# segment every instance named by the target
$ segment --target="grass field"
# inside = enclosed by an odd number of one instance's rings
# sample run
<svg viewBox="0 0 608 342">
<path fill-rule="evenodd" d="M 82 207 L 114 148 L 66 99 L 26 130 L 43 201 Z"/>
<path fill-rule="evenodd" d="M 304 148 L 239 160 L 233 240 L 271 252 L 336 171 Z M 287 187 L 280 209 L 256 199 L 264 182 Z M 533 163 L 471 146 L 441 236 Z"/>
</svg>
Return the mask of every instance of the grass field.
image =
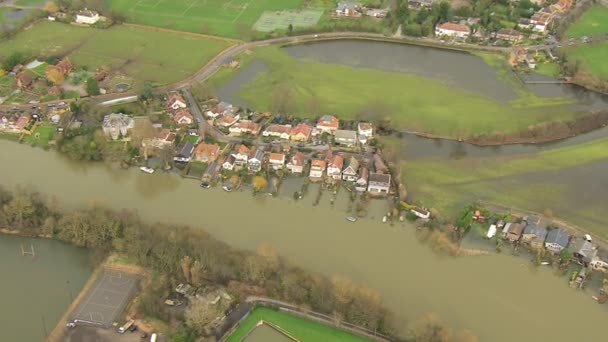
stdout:
<svg viewBox="0 0 608 342">
<path fill-rule="evenodd" d="M 300 8 L 305 0 L 173 0 L 109 0 L 109 5 L 111 9 L 125 15 L 129 22 L 193 32 L 204 33 L 240 39 L 246 39 L 251 33 L 253 25 L 265 11 L 279 11 Z"/>
<path fill-rule="evenodd" d="M 505 103 L 448 85 L 440 81 L 404 73 L 395 73 L 294 59 L 276 46 L 255 50 L 253 58 L 264 60 L 269 70 L 260 73 L 242 87 L 237 95 L 258 110 L 277 110 L 277 100 L 289 102 L 289 112 L 302 117 L 317 116 L 322 113 L 334 113 L 344 119 L 354 119 L 363 110 L 381 108 L 399 128 L 453 137 L 457 136 L 464 137 L 482 133 L 514 133 L 540 122 L 558 120 L 572 120 L 577 114 L 560 105 L 570 100 L 539 98 L 520 89 L 518 99 Z M 227 79 L 227 71 L 216 75 L 223 80 Z"/>
<path fill-rule="evenodd" d="M 608 33 L 608 7 L 598 5 L 594 5 L 587 10 L 578 20 L 567 29 L 566 34 L 569 37 L 575 38 L 585 36 L 592 36 L 598 34 Z"/>
<path fill-rule="evenodd" d="M 31 28 L 20 33 L 10 40 L 0 42 L 0 59 L 15 51 L 19 51 L 38 57 L 67 55 L 78 66 L 86 66 L 91 70 L 106 65 L 139 81 L 150 81 L 157 84 L 166 84 L 186 78 L 204 65 L 218 53 L 229 45 L 227 42 L 199 37 L 124 26 L 115 26 L 106 30 L 79 27 L 43 21 Z"/>
<path fill-rule="evenodd" d="M 582 69 L 603 79 L 608 80 L 608 42 L 602 42 L 600 43 L 585 44 L 566 49 L 566 53 L 569 60 L 576 60 L 580 61 Z"/>
<path fill-rule="evenodd" d="M 284 30 L 288 29 L 290 24 L 295 29 L 309 27 L 311 27 L 317 24 L 323 13 L 323 9 L 307 9 L 303 10 L 277 11 L 265 11 L 256 22 L 253 27 L 255 30 L 263 32 L 271 32 L 277 30 Z"/>
<path fill-rule="evenodd" d="M 308 342 L 337 341 L 346 342 L 365 341 L 370 342 L 371 340 L 363 337 L 357 336 L 341 330 L 275 310 L 262 307 L 258 307 L 249 313 L 247 318 L 240 322 L 238 328 L 224 341 L 229 342 L 240 342 L 259 321 L 263 320 L 281 328 L 299 341 L 304 342 Z"/>
<path fill-rule="evenodd" d="M 54 135 L 56 126 L 48 124 L 41 124 L 40 126 L 39 124 L 31 135 L 25 135 L 23 139 L 25 143 L 31 144 L 35 144 L 41 146 L 47 146 L 49 141 Z"/>
<path fill-rule="evenodd" d="M 608 202 L 603 199 L 605 195 L 603 188 L 598 189 L 598 185 L 608 180 L 605 169 L 608 165 L 608 137 L 581 144 L 530 154 L 488 157 L 466 157 L 456 160 L 434 157 L 407 160 L 403 162 L 404 180 L 414 201 L 418 201 L 427 206 L 436 208 L 445 215 L 456 214 L 461 207 L 479 199 L 543 213 L 548 208 L 557 217 L 576 224 L 603 237 L 608 238 L 605 213 L 608 209 Z"/>
</svg>

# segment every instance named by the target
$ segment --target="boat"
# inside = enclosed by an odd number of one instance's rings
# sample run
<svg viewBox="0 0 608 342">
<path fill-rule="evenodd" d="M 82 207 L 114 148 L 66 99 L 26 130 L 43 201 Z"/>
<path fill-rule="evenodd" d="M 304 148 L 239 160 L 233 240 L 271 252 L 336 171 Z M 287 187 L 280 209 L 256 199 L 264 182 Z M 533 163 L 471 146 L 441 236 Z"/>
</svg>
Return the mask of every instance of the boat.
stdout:
<svg viewBox="0 0 608 342">
<path fill-rule="evenodd" d="M 224 185 L 222 188 L 224 190 L 228 192 L 231 192 L 232 190 L 233 189 L 229 186 Z"/>
<path fill-rule="evenodd" d="M 151 174 L 155 172 L 156 171 L 152 168 L 147 167 L 143 166 L 139 168 L 141 171 L 146 173 Z"/>
<path fill-rule="evenodd" d="M 383 215 L 382 222 L 385 223 L 386 223 L 388 219 L 386 215 L 384 217 Z"/>
<path fill-rule="evenodd" d="M 346 219 L 347 220 L 351 222 L 356 222 L 357 220 L 357 218 L 353 216 L 347 216 Z"/>
<path fill-rule="evenodd" d="M 207 189 L 208 189 L 212 186 L 208 183 L 204 182 L 200 184 L 200 187 Z"/>
</svg>

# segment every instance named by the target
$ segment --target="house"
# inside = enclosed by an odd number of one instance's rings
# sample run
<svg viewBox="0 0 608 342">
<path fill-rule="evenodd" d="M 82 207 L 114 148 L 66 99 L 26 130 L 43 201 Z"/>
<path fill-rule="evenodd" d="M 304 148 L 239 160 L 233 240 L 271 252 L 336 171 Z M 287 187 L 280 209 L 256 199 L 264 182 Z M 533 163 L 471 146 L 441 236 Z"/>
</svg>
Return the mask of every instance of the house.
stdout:
<svg viewBox="0 0 608 342">
<path fill-rule="evenodd" d="M 596 251 L 593 247 L 592 243 L 586 239 L 580 238 L 575 238 L 571 243 L 569 248 L 572 253 L 572 255 L 575 260 L 583 265 L 588 265 L 592 261 L 595 256 Z"/>
<path fill-rule="evenodd" d="M 238 165 L 243 165 L 247 164 L 248 159 L 250 154 L 251 154 L 251 150 L 246 146 L 242 144 L 237 146 L 232 154 L 235 158 L 235 164 Z"/>
<path fill-rule="evenodd" d="M 565 230 L 561 228 L 556 228 L 558 229 L 553 229 L 548 231 L 545 241 L 545 248 L 551 252 L 556 253 L 560 253 L 563 249 L 567 248 L 569 241 L 570 237 L 569 233 Z"/>
<path fill-rule="evenodd" d="M 235 159 L 234 155 L 230 155 L 228 156 L 227 156 L 222 164 L 222 169 L 231 171 L 232 170 L 234 169 L 236 157 Z"/>
<path fill-rule="evenodd" d="M 104 116 L 102 127 L 104 134 L 109 137 L 113 140 L 117 140 L 120 136 L 124 137 L 127 136 L 129 131 L 134 127 L 134 123 L 133 119 L 129 116 L 125 114 L 121 113 L 113 113 L 108 115 Z"/>
<path fill-rule="evenodd" d="M 183 108 L 176 111 L 173 117 L 174 121 L 179 125 L 189 125 L 193 123 L 194 122 L 194 118 L 193 116 L 188 109 L 184 108 Z"/>
<path fill-rule="evenodd" d="M 371 123 L 363 122 L 359 122 L 358 125 L 357 133 L 359 138 L 359 141 L 364 144 L 373 137 L 373 127 Z"/>
<path fill-rule="evenodd" d="M 292 129 L 290 133 L 290 139 L 293 141 L 301 142 L 305 142 L 309 140 L 312 130 L 312 128 L 308 125 L 304 123 L 300 123 L 293 128 Z"/>
<path fill-rule="evenodd" d="M 30 115 L 23 115 L 19 117 L 14 124 L 14 129 L 19 132 L 20 132 L 26 128 L 29 123 L 30 123 L 31 119 Z"/>
<path fill-rule="evenodd" d="M 33 84 L 36 79 L 36 76 L 32 73 L 28 71 L 26 71 L 19 73 L 15 78 L 15 80 L 16 84 L 19 89 L 23 90 L 31 88 Z"/>
<path fill-rule="evenodd" d="M 215 121 L 215 124 L 220 127 L 224 127 L 226 128 L 231 126 L 235 124 L 239 120 L 240 116 L 238 113 L 229 113 L 222 115 L 220 118 Z"/>
<path fill-rule="evenodd" d="M 194 145 L 190 142 L 187 141 L 184 143 L 177 149 L 176 154 L 174 158 L 174 161 L 183 162 L 189 162 L 191 159 L 192 152 L 194 151 Z"/>
<path fill-rule="evenodd" d="M 533 25 L 529 19 L 527 18 L 520 18 L 520 19 L 517 26 L 521 29 L 532 29 Z"/>
<path fill-rule="evenodd" d="M 534 69 L 536 66 L 536 62 L 534 58 L 531 54 L 526 54 L 524 59 L 527 65 L 530 69 Z"/>
<path fill-rule="evenodd" d="M 285 158 L 286 160 L 285 154 L 281 153 L 270 153 L 269 156 L 269 164 L 272 169 L 276 170 L 280 170 L 284 168 L 285 164 Z"/>
<path fill-rule="evenodd" d="M 336 130 L 334 134 L 334 141 L 338 144 L 345 146 L 350 147 L 355 145 L 357 141 L 357 133 L 356 131 L 346 130 Z"/>
<path fill-rule="evenodd" d="M 592 259 L 590 263 L 590 265 L 593 270 L 608 273 L 608 251 L 604 249 L 597 249 L 595 255 Z"/>
<path fill-rule="evenodd" d="M 357 177 L 359 170 L 359 160 L 353 156 L 351 156 L 348 160 L 347 166 L 343 169 L 342 176 L 343 180 L 348 181 L 354 182 L 357 181 Z"/>
<path fill-rule="evenodd" d="M 414 10 L 418 10 L 424 8 L 430 9 L 433 6 L 434 0 L 408 0 L 408 8 Z"/>
<path fill-rule="evenodd" d="M 176 134 L 172 132 L 168 129 L 160 129 L 153 138 L 147 138 L 142 141 L 142 146 L 152 148 L 162 149 L 173 145 L 176 137 Z"/>
<path fill-rule="evenodd" d="M 336 117 L 332 115 L 325 115 L 320 118 L 317 122 L 316 128 L 322 133 L 327 133 L 332 134 L 338 129 L 339 125 L 339 119 Z"/>
<path fill-rule="evenodd" d="M 448 22 L 436 25 L 435 32 L 435 36 L 439 37 L 444 36 L 461 38 L 465 38 L 469 36 L 470 30 L 468 26 L 454 23 Z"/>
<path fill-rule="evenodd" d="M 365 13 L 368 16 L 376 18 L 385 18 L 388 13 L 388 9 L 367 9 Z"/>
<path fill-rule="evenodd" d="M 78 12 L 77 13 L 75 18 L 75 22 L 81 24 L 87 24 L 91 25 L 94 24 L 100 20 L 100 17 L 98 12 L 85 8 L 85 9 Z"/>
<path fill-rule="evenodd" d="M 287 140 L 291 137 L 290 136 L 292 129 L 291 125 L 283 125 L 273 124 L 269 126 L 263 131 L 262 135 L 265 137 L 278 137 L 278 138 Z"/>
<path fill-rule="evenodd" d="M 207 167 L 204 172 L 202 178 L 203 181 L 208 182 L 217 177 L 219 172 L 220 166 L 215 162 L 211 162 Z"/>
<path fill-rule="evenodd" d="M 506 239 L 512 242 L 515 242 L 519 240 L 525 227 L 526 226 L 522 223 L 507 223 L 503 229 L 502 233 L 503 235 L 503 239 Z"/>
<path fill-rule="evenodd" d="M 559 0 L 558 2 L 550 6 L 551 8 L 557 12 L 566 12 L 572 7 L 573 3 L 574 0 Z"/>
<path fill-rule="evenodd" d="M 169 108 L 173 110 L 177 110 L 181 108 L 187 108 L 188 106 L 187 102 L 186 101 L 183 96 L 179 93 L 174 91 L 175 92 L 170 92 L 167 97 L 167 108 Z"/>
<path fill-rule="evenodd" d="M 390 187 L 391 181 L 391 177 L 389 174 L 377 173 L 370 173 L 368 183 L 368 192 L 372 194 L 388 194 Z"/>
<path fill-rule="evenodd" d="M 516 43 L 520 42 L 523 37 L 522 33 L 514 29 L 510 29 L 504 28 L 499 30 L 496 34 L 496 38 L 499 39 L 512 42 L 512 43 Z"/>
<path fill-rule="evenodd" d="M 232 113 L 236 110 L 235 109 L 233 105 L 225 102 L 220 102 L 215 106 L 211 109 L 205 113 L 208 118 L 213 119 L 214 119 L 222 115 L 226 115 L 227 114 Z"/>
<path fill-rule="evenodd" d="M 369 170 L 365 167 L 361 167 L 359 171 L 359 174 L 357 179 L 355 183 L 355 189 L 360 192 L 363 192 L 367 190 L 367 185 L 369 174 Z"/>
<path fill-rule="evenodd" d="M 62 74 L 65 75 L 72 71 L 73 69 L 73 65 L 69 59 L 69 58 L 66 57 L 61 60 L 55 65 Z"/>
<path fill-rule="evenodd" d="M 360 3 L 352 1 L 341 1 L 337 3 L 337 4 L 335 12 L 337 16 L 349 16 L 354 17 L 362 15 L 359 11 L 362 7 Z"/>
<path fill-rule="evenodd" d="M 326 168 L 326 162 L 323 160 L 314 159 L 311 163 L 311 166 L 309 174 L 309 178 L 314 179 L 312 180 L 317 180 L 322 178 Z"/>
<path fill-rule="evenodd" d="M 544 246 L 545 239 L 547 235 L 547 229 L 544 227 L 532 224 L 527 224 L 522 234 L 522 241 L 528 243 L 532 248 L 539 249 Z"/>
<path fill-rule="evenodd" d="M 295 174 L 301 174 L 303 171 L 304 166 L 305 158 L 304 154 L 301 152 L 297 152 L 293 155 L 292 155 L 289 161 L 286 166 L 288 170 Z"/>
<path fill-rule="evenodd" d="M 262 126 L 258 124 L 253 121 L 249 120 L 241 120 L 233 125 L 229 127 L 229 132 L 236 135 L 245 134 L 250 134 L 255 136 L 259 135 Z"/>
<path fill-rule="evenodd" d="M 342 156 L 338 155 L 335 155 L 328 164 L 327 169 L 327 176 L 332 179 L 336 180 L 340 180 L 342 176 L 342 172 L 343 164 L 344 160 Z"/>
<path fill-rule="evenodd" d="M 553 19 L 554 15 L 552 13 L 544 12 L 540 11 L 532 15 L 530 19 L 530 23 L 532 26 L 532 30 L 538 32 L 544 32 L 548 29 L 547 28 Z"/>
<path fill-rule="evenodd" d="M 211 162 L 216 160 L 219 154 L 219 144 L 212 144 L 200 143 L 196 148 L 194 152 L 194 159 L 201 162 Z"/>
<path fill-rule="evenodd" d="M 261 170 L 264 159 L 264 150 L 260 148 L 259 148 L 253 152 L 248 159 L 247 163 L 248 167 L 249 172 L 258 172 Z"/>
</svg>

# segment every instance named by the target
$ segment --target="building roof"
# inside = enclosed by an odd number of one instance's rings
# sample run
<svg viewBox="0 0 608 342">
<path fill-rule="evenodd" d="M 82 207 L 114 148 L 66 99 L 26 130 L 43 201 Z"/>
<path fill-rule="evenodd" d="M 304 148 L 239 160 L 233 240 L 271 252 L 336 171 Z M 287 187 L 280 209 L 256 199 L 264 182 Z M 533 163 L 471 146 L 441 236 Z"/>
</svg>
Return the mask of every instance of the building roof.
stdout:
<svg viewBox="0 0 608 342">
<path fill-rule="evenodd" d="M 558 229 L 553 229 L 548 231 L 545 242 L 548 243 L 554 243 L 559 245 L 563 247 L 567 247 L 570 237 L 569 233 L 565 230 L 561 228 L 556 228 Z"/>
<path fill-rule="evenodd" d="M 447 22 L 445 23 L 439 24 L 435 27 L 438 29 L 455 31 L 469 33 L 470 31 L 469 27 L 468 26 L 454 23 Z"/>
<path fill-rule="evenodd" d="M 235 163 L 236 157 L 235 159 L 234 155 L 229 155 L 225 158 L 224 163 L 228 163 L 232 165 Z"/>
<path fill-rule="evenodd" d="M 269 162 L 280 163 L 284 163 L 285 161 L 285 155 L 282 153 L 270 153 L 269 156 Z"/>
<path fill-rule="evenodd" d="M 104 127 L 129 127 L 133 125 L 133 119 L 129 116 L 125 114 L 121 113 L 114 113 L 104 116 L 104 117 L 102 125 Z"/>
<path fill-rule="evenodd" d="M 233 128 L 237 128 L 241 130 L 248 130 L 252 132 L 259 132 L 260 128 L 261 128 L 260 125 L 251 120 L 241 120 L 231 127 Z"/>
<path fill-rule="evenodd" d="M 201 143 L 196 148 L 194 153 L 197 155 L 206 155 L 209 157 L 216 157 L 219 152 L 219 145 L 215 144 L 211 144 Z"/>
<path fill-rule="evenodd" d="M 330 167 L 337 168 L 341 170 L 343 168 L 343 164 L 344 160 L 342 156 L 338 155 L 335 155 L 330 162 Z"/>
<path fill-rule="evenodd" d="M 547 234 L 547 229 L 543 227 L 535 225 L 527 225 L 525 228 L 523 233 L 526 235 L 535 235 L 536 239 L 540 239 L 544 240 Z"/>
<path fill-rule="evenodd" d="M 525 227 L 525 225 L 521 223 L 513 223 L 511 224 L 506 224 L 508 225 L 508 229 L 506 225 L 505 228 L 509 234 L 511 234 L 519 236 L 521 235 Z"/>
<path fill-rule="evenodd" d="M 359 122 L 358 125 L 358 130 L 361 131 L 368 131 L 373 129 L 373 127 L 371 123 L 363 122 Z"/>
<path fill-rule="evenodd" d="M 80 10 L 77 14 L 79 16 L 94 17 L 99 15 L 98 12 L 85 8 L 84 10 Z"/>
<path fill-rule="evenodd" d="M 296 152 L 291 158 L 290 164 L 297 166 L 302 166 L 304 165 L 305 157 L 303 153 L 301 152 Z"/>
<path fill-rule="evenodd" d="M 249 160 L 255 159 L 261 161 L 263 160 L 264 156 L 264 150 L 259 148 L 253 152 L 252 156 L 250 156 Z"/>
<path fill-rule="evenodd" d="M 360 3 L 352 1 L 341 1 L 337 3 L 337 10 L 342 11 L 349 10 L 353 10 L 358 8 L 362 5 Z"/>
<path fill-rule="evenodd" d="M 178 101 L 183 103 L 186 104 L 187 104 L 186 100 L 184 98 L 180 93 L 176 92 L 172 92 L 168 94 L 168 96 L 167 101 L 170 107 L 173 104 Z"/>
<path fill-rule="evenodd" d="M 315 167 L 324 170 L 326 167 L 326 163 L 324 160 L 314 159 L 311 163 L 311 168 Z"/>
<path fill-rule="evenodd" d="M 188 142 L 183 143 L 178 149 L 177 154 L 178 157 L 185 157 L 185 158 L 189 157 L 194 149 L 194 145 L 192 143 L 187 141 Z"/>
<path fill-rule="evenodd" d="M 246 146 L 247 145 L 241 144 L 237 146 L 234 151 L 238 154 L 243 155 L 248 155 L 251 153 L 251 149 Z"/>
<path fill-rule="evenodd" d="M 389 174 L 375 173 L 370 173 L 369 176 L 369 182 L 379 183 L 385 185 L 390 185 L 391 176 Z"/>
<path fill-rule="evenodd" d="M 19 117 L 15 123 L 15 127 L 21 129 L 25 128 L 30 121 L 31 119 L 29 115 L 24 115 L 20 117 Z"/>
<path fill-rule="evenodd" d="M 291 134 L 292 129 L 291 125 L 283 125 L 273 124 L 269 126 L 268 126 L 265 131 L 268 132 L 279 134 Z"/>
<path fill-rule="evenodd" d="M 183 108 L 179 110 L 174 114 L 174 120 L 178 123 L 181 119 L 186 118 L 190 119 L 191 122 L 192 120 L 193 122 L 194 118 L 190 111 L 187 108 Z"/>
<path fill-rule="evenodd" d="M 301 134 L 307 137 L 310 136 L 312 129 L 310 126 L 304 123 L 300 123 L 291 130 L 291 136 L 294 136 L 298 134 Z"/>
<path fill-rule="evenodd" d="M 352 140 L 356 140 L 357 134 L 357 132 L 356 131 L 346 130 L 336 130 L 335 133 L 335 138 L 337 139 Z"/>
<path fill-rule="evenodd" d="M 359 161 L 356 157 L 352 156 L 348 159 L 348 163 L 346 167 L 346 168 L 350 168 L 354 170 L 356 172 L 359 168 Z"/>
<path fill-rule="evenodd" d="M 332 115 L 325 115 L 321 117 L 320 117 L 318 121 L 317 122 L 317 126 L 332 127 L 336 128 L 337 129 L 339 125 L 339 119 L 336 117 Z"/>
</svg>

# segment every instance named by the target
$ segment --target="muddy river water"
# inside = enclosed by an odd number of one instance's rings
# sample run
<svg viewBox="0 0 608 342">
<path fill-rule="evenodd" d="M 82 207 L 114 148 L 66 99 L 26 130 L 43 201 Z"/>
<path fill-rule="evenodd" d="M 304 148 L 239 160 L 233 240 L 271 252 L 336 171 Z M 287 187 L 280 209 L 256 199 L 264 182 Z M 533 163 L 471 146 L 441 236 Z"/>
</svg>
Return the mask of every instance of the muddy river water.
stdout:
<svg viewBox="0 0 608 342">
<path fill-rule="evenodd" d="M 44 193 L 56 195 L 66 206 L 80 206 L 95 202 L 118 208 L 136 208 L 142 216 L 151 221 L 179 222 L 206 229 L 220 239 L 238 248 L 253 249 L 264 241 L 273 244 L 281 254 L 296 264 L 327 275 L 340 274 L 379 290 L 390 308 L 402 322 L 429 312 L 435 312 L 456 328 L 466 328 L 475 332 L 482 341 L 510 342 L 515 341 L 568 341 L 579 339 L 582 333 L 592 341 L 606 333 L 603 328 L 608 312 L 608 308 L 595 304 L 588 293 L 574 291 L 567 286 L 565 278 L 558 278 L 548 269 L 531 269 L 525 259 L 506 255 L 459 258 L 440 257 L 416 239 L 414 229 L 407 224 L 390 226 L 381 223 L 379 217 L 383 209 L 382 200 L 374 203 L 374 214 L 353 224 L 344 219 L 345 202 L 338 200 L 332 209 L 327 197 L 317 206 L 312 206 L 312 194 L 297 203 L 288 196 L 276 198 L 261 196 L 255 198 L 248 192 L 227 193 L 217 189 L 204 190 L 194 181 L 184 180 L 173 174 L 144 174 L 136 170 L 120 170 L 101 164 L 86 164 L 69 162 L 57 154 L 6 141 L 0 141 L 0 184 L 4 186 L 30 185 Z M 48 277 L 64 282 L 63 275 L 50 273 Z M 0 315 L 11 314 L 2 311 L 11 310 L 3 304 Z"/>
</svg>

